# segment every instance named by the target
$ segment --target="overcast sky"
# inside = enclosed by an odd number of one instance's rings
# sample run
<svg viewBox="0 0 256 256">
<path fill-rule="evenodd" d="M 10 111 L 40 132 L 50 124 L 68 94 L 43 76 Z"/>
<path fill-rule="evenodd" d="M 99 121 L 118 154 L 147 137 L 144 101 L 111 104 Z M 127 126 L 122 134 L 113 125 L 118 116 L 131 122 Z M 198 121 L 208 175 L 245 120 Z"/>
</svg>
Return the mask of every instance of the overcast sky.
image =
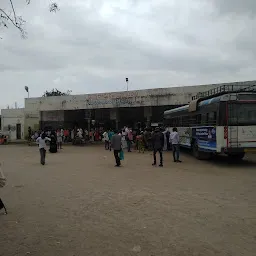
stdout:
<svg viewBox="0 0 256 256">
<path fill-rule="evenodd" d="M 41 96 L 45 90 L 57 88 L 63 91 L 72 90 L 73 94 L 115 91 L 126 89 L 125 78 L 129 77 L 130 82 L 129 89 L 138 89 L 224 82 L 248 80 L 254 80 L 256 71 L 256 39 L 255 35 L 256 27 L 256 0 L 250 0 L 111 0 L 55 0 L 59 3 L 60 11 L 55 14 L 48 11 L 50 0 L 31 0 L 31 4 L 27 6 L 24 0 L 14 0 L 17 15 L 22 15 L 27 22 L 26 29 L 29 37 L 25 40 L 21 39 L 19 31 L 11 28 L 7 29 L 0 28 L 0 61 L 0 83 L 1 93 L 0 108 L 6 108 L 7 105 L 14 106 L 15 100 L 22 108 L 26 94 L 23 86 L 29 86 L 31 98 Z M 1 0 L 0 7 L 10 11 L 9 0 Z"/>
</svg>

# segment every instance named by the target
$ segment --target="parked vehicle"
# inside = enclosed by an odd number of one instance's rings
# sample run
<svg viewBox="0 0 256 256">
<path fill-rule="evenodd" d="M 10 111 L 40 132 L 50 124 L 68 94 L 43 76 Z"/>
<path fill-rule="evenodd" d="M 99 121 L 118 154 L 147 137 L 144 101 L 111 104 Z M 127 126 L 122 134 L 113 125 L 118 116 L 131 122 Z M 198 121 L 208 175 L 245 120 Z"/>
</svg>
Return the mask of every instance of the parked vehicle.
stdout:
<svg viewBox="0 0 256 256">
<path fill-rule="evenodd" d="M 177 126 L 180 137 L 180 146 L 191 148 L 195 157 L 199 159 L 208 159 L 213 153 L 218 154 L 225 154 L 234 159 L 242 159 L 247 152 L 256 152 L 256 87 L 255 85 L 244 88 L 239 88 L 236 86 L 225 85 L 200 94 L 193 98 L 189 105 L 184 106 L 169 110 L 164 112 L 165 124 L 170 130 Z"/>
</svg>

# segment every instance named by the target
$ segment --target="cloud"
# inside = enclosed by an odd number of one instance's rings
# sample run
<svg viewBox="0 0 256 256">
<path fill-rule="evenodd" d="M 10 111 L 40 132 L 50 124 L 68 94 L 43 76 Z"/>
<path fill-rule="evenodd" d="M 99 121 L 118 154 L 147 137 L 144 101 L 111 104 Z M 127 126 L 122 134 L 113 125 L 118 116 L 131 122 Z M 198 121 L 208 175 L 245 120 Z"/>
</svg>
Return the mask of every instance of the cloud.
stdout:
<svg viewBox="0 0 256 256">
<path fill-rule="evenodd" d="M 255 61 L 256 51 L 254 34 L 256 23 L 253 15 L 256 9 L 253 1 L 244 1 L 241 8 L 240 1 L 218 0 L 205 1 L 145 0 L 78 0 L 74 1 L 64 0 L 60 1 L 60 10 L 57 14 L 49 13 L 47 1 L 43 0 L 36 0 L 27 6 L 21 1 L 15 1 L 17 14 L 23 16 L 27 21 L 26 28 L 28 35 L 27 40 L 22 40 L 17 30 L 10 28 L 6 30 L 0 30 L 0 34 L 3 38 L 0 42 L 0 64 L 1 88 L 5 90 L 5 98 L 1 100 L 0 107 L 4 107 L 8 104 L 13 105 L 16 100 L 21 107 L 26 93 L 23 86 L 29 86 L 31 96 L 41 96 L 45 90 L 56 88 L 64 91 L 70 89 L 74 93 L 87 93 L 125 90 L 125 77 L 129 77 L 130 89 L 141 89 L 172 86 L 177 86 L 241 80 L 253 80 L 256 67 Z M 8 8 L 7 1 L 4 8 Z"/>
<path fill-rule="evenodd" d="M 212 0 L 214 6 L 220 15 L 229 15 L 240 16 L 240 15 L 244 16 L 248 16 L 252 18 L 254 18 L 256 15 L 256 2 L 253 0 L 242 0 L 244 1 L 236 0 L 224 0 L 226 1 L 218 0 Z"/>
</svg>

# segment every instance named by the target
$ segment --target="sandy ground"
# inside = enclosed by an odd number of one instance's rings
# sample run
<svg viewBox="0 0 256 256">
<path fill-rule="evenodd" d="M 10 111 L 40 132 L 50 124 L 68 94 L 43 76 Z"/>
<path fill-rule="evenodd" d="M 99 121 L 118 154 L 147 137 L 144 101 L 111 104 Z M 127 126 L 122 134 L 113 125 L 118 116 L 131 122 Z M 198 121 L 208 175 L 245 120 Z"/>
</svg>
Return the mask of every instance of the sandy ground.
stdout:
<svg viewBox="0 0 256 256">
<path fill-rule="evenodd" d="M 9 215 L 0 214 L 0 255 L 7 256 L 21 255 L 70 256 L 100 255 L 123 256 L 129 255 L 152 256 L 164 255 L 173 256 L 210 255 L 253 256 L 256 251 L 256 162 L 246 160 L 239 164 L 230 164 L 223 158 L 219 157 L 212 161 L 204 162 L 195 159 L 183 152 L 181 164 L 171 162 L 171 153 L 164 153 L 164 168 L 152 167 L 151 153 L 140 154 L 135 152 L 125 154 L 122 168 L 115 168 L 112 152 L 104 151 L 103 146 L 65 147 L 61 153 L 47 155 L 47 163 L 44 167 L 39 164 L 39 155 L 37 147 L 19 146 L 12 146 L 0 146 L 0 160 L 4 162 L 4 170 L 8 179 L 8 185 L 0 191 L 0 195 L 9 210 Z"/>
</svg>

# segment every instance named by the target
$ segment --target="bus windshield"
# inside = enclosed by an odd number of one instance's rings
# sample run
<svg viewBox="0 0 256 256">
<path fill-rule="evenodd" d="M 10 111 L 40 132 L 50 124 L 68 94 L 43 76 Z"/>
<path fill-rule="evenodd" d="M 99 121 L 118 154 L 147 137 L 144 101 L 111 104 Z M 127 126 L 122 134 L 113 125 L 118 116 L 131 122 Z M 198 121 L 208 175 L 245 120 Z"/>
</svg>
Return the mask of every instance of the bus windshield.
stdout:
<svg viewBox="0 0 256 256">
<path fill-rule="evenodd" d="M 256 125 L 256 102 L 252 102 L 254 103 L 230 103 L 229 106 L 229 119 L 228 121 L 229 125 Z"/>
</svg>

